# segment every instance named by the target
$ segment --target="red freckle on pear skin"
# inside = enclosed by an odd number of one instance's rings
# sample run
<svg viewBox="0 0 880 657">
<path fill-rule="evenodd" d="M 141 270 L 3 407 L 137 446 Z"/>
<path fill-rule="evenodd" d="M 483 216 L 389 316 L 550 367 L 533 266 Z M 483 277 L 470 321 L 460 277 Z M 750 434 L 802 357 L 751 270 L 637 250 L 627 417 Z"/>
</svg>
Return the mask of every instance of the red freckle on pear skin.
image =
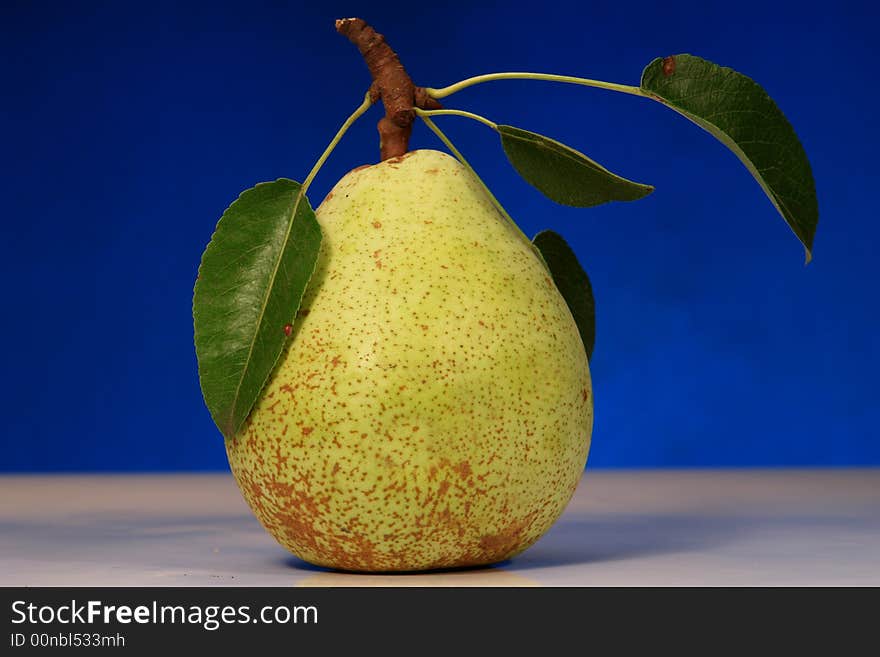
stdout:
<svg viewBox="0 0 880 657">
<path fill-rule="evenodd" d="M 313 432 L 314 428 L 312 427 L 302 427 L 301 431 L 303 436 L 307 436 Z"/>
<path fill-rule="evenodd" d="M 382 226 L 381 222 L 377 221 L 374 221 L 372 224 L 374 228 L 378 229 Z"/>
<path fill-rule="evenodd" d="M 676 70 L 676 62 L 674 56 L 669 56 L 664 58 L 662 64 L 662 71 L 664 76 L 667 77 L 671 76 Z"/>
</svg>

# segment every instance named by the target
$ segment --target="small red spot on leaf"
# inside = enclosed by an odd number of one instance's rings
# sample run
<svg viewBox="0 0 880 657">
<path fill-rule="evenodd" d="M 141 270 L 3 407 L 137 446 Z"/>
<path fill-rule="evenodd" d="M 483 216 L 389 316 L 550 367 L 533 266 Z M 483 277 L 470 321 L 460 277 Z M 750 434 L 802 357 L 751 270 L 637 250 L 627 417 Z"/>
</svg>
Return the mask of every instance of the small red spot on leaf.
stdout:
<svg viewBox="0 0 880 657">
<path fill-rule="evenodd" d="M 289 323 L 283 327 L 283 330 L 286 336 L 290 336 L 292 332 L 292 325 Z"/>
<path fill-rule="evenodd" d="M 662 71 L 664 76 L 667 77 L 671 76 L 676 70 L 676 62 L 674 56 L 668 56 L 663 59 L 662 66 Z"/>
</svg>

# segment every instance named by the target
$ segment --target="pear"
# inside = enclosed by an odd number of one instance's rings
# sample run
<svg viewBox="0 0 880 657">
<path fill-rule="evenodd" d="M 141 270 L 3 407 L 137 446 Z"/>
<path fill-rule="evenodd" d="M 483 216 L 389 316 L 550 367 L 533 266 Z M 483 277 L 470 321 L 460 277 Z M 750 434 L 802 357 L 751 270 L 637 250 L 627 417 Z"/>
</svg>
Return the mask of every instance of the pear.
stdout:
<svg viewBox="0 0 880 657">
<path fill-rule="evenodd" d="M 453 158 L 438 151 L 420 150 L 345 174 L 315 212 L 324 235 L 320 255 L 287 346 L 243 428 L 226 443 L 230 467 L 244 496 L 263 526 L 297 557 L 316 565 L 352 571 L 407 571 L 482 565 L 506 560 L 531 546 L 558 519 L 573 494 L 587 461 L 593 420 L 592 388 L 587 356 L 572 315 L 539 256 L 517 228 L 501 214 L 477 178 Z"/>
</svg>

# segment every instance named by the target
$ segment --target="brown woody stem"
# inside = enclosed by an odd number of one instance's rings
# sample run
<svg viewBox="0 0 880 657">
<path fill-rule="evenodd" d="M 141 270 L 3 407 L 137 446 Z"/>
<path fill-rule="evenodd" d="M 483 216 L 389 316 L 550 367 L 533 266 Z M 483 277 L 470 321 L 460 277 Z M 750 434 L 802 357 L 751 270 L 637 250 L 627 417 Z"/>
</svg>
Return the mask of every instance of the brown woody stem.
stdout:
<svg viewBox="0 0 880 657">
<path fill-rule="evenodd" d="M 336 20 L 336 30 L 346 37 L 358 48 L 366 63 L 373 80 L 370 93 L 374 101 L 382 98 L 386 113 L 377 125 L 380 137 L 380 156 L 382 161 L 403 155 L 408 151 L 410 137 L 415 116 L 413 108 L 428 109 L 438 109 L 442 107 L 439 102 L 429 97 L 422 87 L 416 87 L 395 53 L 382 36 L 363 20 L 358 18 Z"/>
</svg>

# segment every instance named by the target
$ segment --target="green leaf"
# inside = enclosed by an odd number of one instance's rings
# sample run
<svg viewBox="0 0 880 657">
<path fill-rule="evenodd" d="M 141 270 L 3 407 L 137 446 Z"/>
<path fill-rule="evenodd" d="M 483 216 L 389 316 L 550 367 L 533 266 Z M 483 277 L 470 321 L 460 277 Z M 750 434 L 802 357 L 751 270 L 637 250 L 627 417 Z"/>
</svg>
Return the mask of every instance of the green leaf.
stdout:
<svg viewBox="0 0 880 657">
<path fill-rule="evenodd" d="M 193 308 L 195 343 L 201 385 L 206 404 L 217 426 L 226 438 L 233 437 L 250 412 L 282 351 L 317 260 L 321 239 L 320 227 L 299 183 L 284 178 L 247 189 L 224 213 L 203 255 L 194 291 Z"/>
<path fill-rule="evenodd" d="M 818 222 L 818 203 L 811 168 L 805 152 L 792 126 L 764 89 L 751 79 L 733 70 L 688 54 L 655 59 L 643 71 L 640 87 L 643 91 L 685 116 L 712 134 L 734 152 L 752 174 L 806 249 L 807 263 L 811 258 L 812 243 Z"/>
<path fill-rule="evenodd" d="M 653 186 L 636 183 L 616 175 L 581 153 L 547 137 L 507 125 L 498 125 L 496 129 L 499 133 L 505 153 L 513 166 L 524 179 L 552 200 L 563 205 L 582 207 L 590 207 L 613 201 L 631 201 L 645 197 L 653 191 Z"/>
<path fill-rule="evenodd" d="M 595 309 L 592 289 L 588 276 L 579 263 L 575 253 L 560 235 L 550 230 L 545 230 L 535 235 L 532 242 L 541 254 L 550 271 L 556 285 L 567 304 L 577 326 L 585 348 L 588 359 L 591 359 L 595 340 Z"/>
</svg>

